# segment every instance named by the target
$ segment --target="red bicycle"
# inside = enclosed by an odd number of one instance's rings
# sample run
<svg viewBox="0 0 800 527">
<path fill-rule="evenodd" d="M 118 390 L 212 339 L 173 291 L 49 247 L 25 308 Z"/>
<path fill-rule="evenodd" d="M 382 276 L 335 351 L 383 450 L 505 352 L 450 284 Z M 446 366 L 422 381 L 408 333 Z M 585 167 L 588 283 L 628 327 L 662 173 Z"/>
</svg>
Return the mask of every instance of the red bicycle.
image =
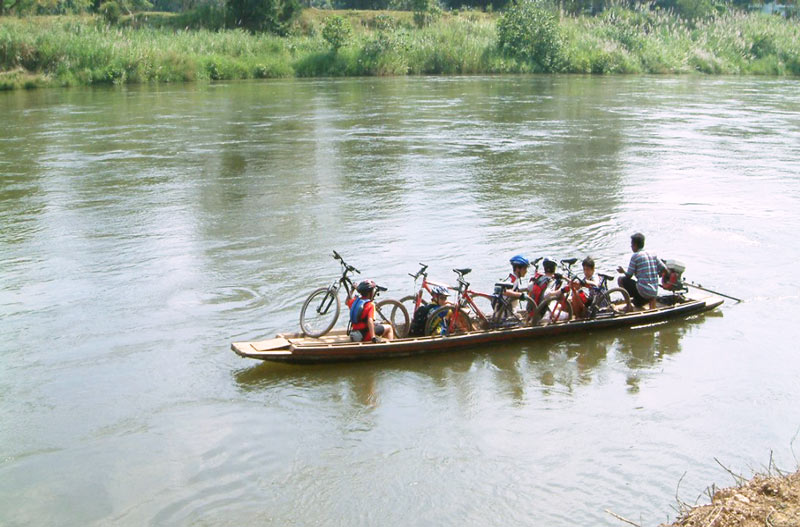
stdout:
<svg viewBox="0 0 800 527">
<path fill-rule="evenodd" d="M 629 312 L 632 308 L 630 297 L 626 290 L 619 288 L 608 288 L 607 283 L 612 277 L 600 273 L 596 273 L 601 279 L 599 286 L 590 286 L 581 278 L 572 272 L 571 267 L 577 262 L 577 258 L 571 258 L 560 261 L 564 275 L 556 274 L 556 279 L 551 287 L 544 292 L 540 305 L 529 316 L 529 324 L 543 323 L 548 324 L 559 322 L 569 321 L 576 315 L 592 319 L 604 316 L 613 316 L 620 313 Z M 588 308 L 584 307 L 585 299 L 580 297 L 579 291 L 582 287 L 591 289 L 593 299 Z"/>
<path fill-rule="evenodd" d="M 427 271 L 428 265 L 420 263 L 421 267 L 419 271 L 415 274 L 407 273 L 415 280 L 415 290 L 418 278 L 422 277 L 422 281 L 419 288 L 415 294 L 406 296 L 401 298 L 400 302 L 405 307 L 412 318 L 421 305 L 428 303 L 423 297 L 424 293 L 427 292 L 429 297 L 431 296 L 431 286 L 440 286 L 450 290 L 454 290 L 450 286 L 428 280 L 428 275 Z"/>
<path fill-rule="evenodd" d="M 572 295 L 576 294 L 574 290 L 570 285 L 571 280 L 576 277 L 571 271 L 571 266 L 577 262 L 578 258 L 560 260 L 561 266 L 566 275 L 566 280 L 564 275 L 556 273 L 554 277 L 541 296 L 539 304 L 528 310 L 528 318 L 527 322 L 529 325 L 554 323 L 568 321 L 573 318 L 573 302 Z"/>
<path fill-rule="evenodd" d="M 512 327 L 521 324 L 522 320 L 514 313 L 509 300 L 501 291 L 510 284 L 501 283 L 495 284 L 499 289 L 498 293 L 490 294 L 474 291 L 469 289 L 470 284 L 464 278 L 472 269 L 452 269 L 458 275 L 457 298 L 455 304 L 439 307 L 430 314 L 426 328 L 426 335 L 439 336 L 455 335 L 468 332 L 474 329 L 491 329 Z"/>
</svg>

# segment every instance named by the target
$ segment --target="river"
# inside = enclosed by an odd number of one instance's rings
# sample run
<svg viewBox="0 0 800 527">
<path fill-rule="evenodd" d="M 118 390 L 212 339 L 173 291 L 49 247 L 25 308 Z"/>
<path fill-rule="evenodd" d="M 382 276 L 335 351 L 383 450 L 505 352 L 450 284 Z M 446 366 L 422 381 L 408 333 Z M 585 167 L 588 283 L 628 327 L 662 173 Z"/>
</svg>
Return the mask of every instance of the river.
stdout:
<svg viewBox="0 0 800 527">
<path fill-rule="evenodd" d="M 796 469 L 800 423 L 799 289 L 792 274 L 800 257 L 800 86 L 797 80 L 724 77 L 505 76 L 295 80 L 102 89 L 58 89 L 0 92 L 0 525 L 453 525 L 620 526 L 608 510 L 645 526 L 675 518 L 676 497 L 693 504 L 712 482 L 722 487 L 734 481 L 720 464 L 747 477 L 773 459 L 780 468 Z M 453 282 L 453 267 L 472 267 L 471 284 L 482 290 L 507 274 L 510 255 L 593 258 L 608 272 L 630 259 L 629 236 L 638 230 L 647 235 L 647 250 L 686 262 L 686 278 L 737 297 L 710 314 L 631 331 L 610 331 L 405 359 L 321 366 L 270 365 L 240 358 L 228 349 L 232 341 L 262 339 L 297 327 L 298 311 L 307 293 L 339 275 L 333 249 L 398 298 L 411 292 L 418 261 L 429 264 L 432 279 Z"/>
</svg>

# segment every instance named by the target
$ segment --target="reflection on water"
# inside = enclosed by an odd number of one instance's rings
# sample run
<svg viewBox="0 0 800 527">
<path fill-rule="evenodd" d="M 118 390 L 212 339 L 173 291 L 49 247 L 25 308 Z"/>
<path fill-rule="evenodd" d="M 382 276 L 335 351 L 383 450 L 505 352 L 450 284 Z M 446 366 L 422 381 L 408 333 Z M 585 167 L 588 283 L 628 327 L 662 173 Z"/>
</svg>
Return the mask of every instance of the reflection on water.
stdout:
<svg viewBox="0 0 800 527">
<path fill-rule="evenodd" d="M 708 317 L 722 317 L 718 311 L 629 330 L 605 330 L 582 335 L 543 338 L 536 340 L 397 359 L 314 365 L 297 365 L 265 362 L 237 370 L 233 377 L 244 392 L 260 393 L 278 390 L 308 390 L 337 392 L 337 396 L 358 405 L 373 408 L 379 406 L 381 379 L 395 380 L 403 376 L 427 380 L 439 390 L 468 387 L 493 390 L 498 398 L 506 398 L 515 405 L 535 404 L 536 396 L 530 392 L 572 394 L 578 390 L 590 390 L 598 370 L 614 369 L 625 377 L 631 391 L 638 391 L 641 376 L 658 375 L 660 362 L 667 356 L 680 353 L 680 340 Z M 487 385 L 472 385 L 466 380 L 479 370 L 492 376 L 493 382 Z M 466 393 L 464 400 L 471 400 L 474 396 Z M 342 389 L 349 395 L 342 397 Z"/>
</svg>

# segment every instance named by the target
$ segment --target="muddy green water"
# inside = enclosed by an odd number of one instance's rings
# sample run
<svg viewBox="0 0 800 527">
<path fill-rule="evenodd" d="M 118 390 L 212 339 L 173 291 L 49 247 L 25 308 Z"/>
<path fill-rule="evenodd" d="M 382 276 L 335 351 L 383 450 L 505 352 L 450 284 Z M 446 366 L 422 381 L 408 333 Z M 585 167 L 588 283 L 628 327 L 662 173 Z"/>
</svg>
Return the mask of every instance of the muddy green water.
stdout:
<svg viewBox="0 0 800 527">
<path fill-rule="evenodd" d="M 674 518 L 675 495 L 692 504 L 709 484 L 733 483 L 714 458 L 745 476 L 768 463 L 771 450 L 779 467 L 795 469 L 800 425 L 799 291 L 795 274 L 800 256 L 800 82 L 791 79 L 679 77 L 480 77 L 284 81 L 148 88 L 49 90 L 0 94 L 0 525 L 260 525 L 423 526 L 456 525 L 619 526 L 606 509 L 647 526 Z M 628 264 L 630 233 L 645 232 L 649 250 L 687 263 L 686 277 L 746 300 L 707 315 L 627 332 L 612 331 L 399 360 L 321 366 L 272 365 L 241 359 L 229 350 L 230 341 L 262 339 L 295 327 L 304 295 L 338 275 L 333 248 L 399 297 L 411 292 L 418 261 L 430 264 L 432 279 L 452 280 L 452 267 L 473 267 L 472 285 L 487 289 L 507 272 L 509 256 L 594 257 L 601 271 Z"/>
</svg>

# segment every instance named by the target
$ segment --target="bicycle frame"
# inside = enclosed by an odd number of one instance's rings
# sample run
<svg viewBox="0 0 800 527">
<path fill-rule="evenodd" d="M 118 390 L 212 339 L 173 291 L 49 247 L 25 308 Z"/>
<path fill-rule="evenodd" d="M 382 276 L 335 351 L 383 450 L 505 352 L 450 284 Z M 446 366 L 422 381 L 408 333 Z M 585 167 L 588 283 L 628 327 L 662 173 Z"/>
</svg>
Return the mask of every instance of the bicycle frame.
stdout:
<svg viewBox="0 0 800 527">
<path fill-rule="evenodd" d="M 560 261 L 560 265 L 566 276 L 568 286 L 564 291 L 560 282 L 565 278 L 556 274 L 556 289 L 561 291 L 556 299 L 556 303 L 555 307 L 549 309 L 550 315 L 549 317 L 551 322 L 559 321 L 566 304 L 573 301 L 572 297 L 575 293 L 571 285 L 576 278 L 580 280 L 571 270 L 571 266 L 578 260 L 573 258 Z"/>
<path fill-rule="evenodd" d="M 609 289 L 608 286 L 608 281 L 614 277 L 598 273 L 601 279 L 595 292 L 596 294 L 595 300 L 589 308 L 591 314 L 595 315 L 600 311 L 604 309 L 612 309 L 613 302 L 611 300 L 608 294 Z"/>
<path fill-rule="evenodd" d="M 316 310 L 317 314 L 326 314 L 336 300 L 339 291 L 343 285 L 347 293 L 348 298 L 352 295 L 354 287 L 351 279 L 347 276 L 349 272 L 353 272 L 360 274 L 359 270 L 352 266 L 347 264 L 337 252 L 333 250 L 333 255 L 334 259 L 340 261 L 342 268 L 342 276 L 332 282 L 328 289 L 329 294 L 324 296 Z"/>
<path fill-rule="evenodd" d="M 463 274 L 457 270 L 453 270 L 459 275 L 457 291 L 456 308 L 450 321 L 447 328 L 448 334 L 453 334 L 459 326 L 459 320 L 462 315 L 461 310 L 465 308 L 470 308 L 475 316 L 489 328 L 496 327 L 500 321 L 495 319 L 494 312 L 488 317 L 479 307 L 476 303 L 473 298 L 485 298 L 491 301 L 498 299 L 496 295 L 474 291 L 469 289 L 469 283 L 463 279 Z M 498 301 L 507 302 L 506 298 L 501 294 Z M 515 324 L 521 321 L 512 313 Z"/>
<path fill-rule="evenodd" d="M 426 290 L 431 297 L 431 286 L 440 286 L 452 290 L 453 288 L 444 284 L 428 281 L 428 274 L 426 271 L 429 266 L 420 262 L 421 268 L 416 274 L 407 273 L 415 280 L 415 290 L 416 288 L 416 282 L 422 275 L 422 282 L 419 289 L 417 291 L 414 296 L 414 313 L 421 306 L 423 294 Z"/>
</svg>

